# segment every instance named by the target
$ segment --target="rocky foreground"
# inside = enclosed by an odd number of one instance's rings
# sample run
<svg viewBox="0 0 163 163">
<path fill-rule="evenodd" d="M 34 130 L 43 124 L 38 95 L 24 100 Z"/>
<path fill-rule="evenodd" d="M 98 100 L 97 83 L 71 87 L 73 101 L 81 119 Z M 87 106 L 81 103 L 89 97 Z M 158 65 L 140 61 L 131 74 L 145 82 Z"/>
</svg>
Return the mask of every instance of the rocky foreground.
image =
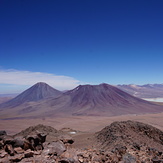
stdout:
<svg viewBox="0 0 163 163">
<path fill-rule="evenodd" d="M 87 139 L 93 139 L 92 143 L 91 148 L 78 148 L 73 145 L 76 140 L 71 137 L 71 135 L 67 133 L 69 132 L 59 131 L 49 126 L 39 125 L 30 127 L 15 135 L 9 135 L 4 131 L 0 131 L 0 163 L 10 163 L 14 162 L 25 163 L 163 163 L 163 132 L 152 126 L 138 122 L 130 121 L 124 121 L 122 122 L 115 122 L 96 133 L 90 138 Z"/>
</svg>

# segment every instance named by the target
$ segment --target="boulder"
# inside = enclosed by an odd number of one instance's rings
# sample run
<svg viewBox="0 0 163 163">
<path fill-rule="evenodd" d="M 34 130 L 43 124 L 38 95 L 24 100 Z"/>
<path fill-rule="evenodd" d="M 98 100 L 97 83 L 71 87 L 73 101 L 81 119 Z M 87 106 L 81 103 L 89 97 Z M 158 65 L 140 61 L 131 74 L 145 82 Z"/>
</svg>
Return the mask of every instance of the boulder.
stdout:
<svg viewBox="0 0 163 163">
<path fill-rule="evenodd" d="M 59 156 L 64 152 L 66 151 L 66 147 L 65 146 L 61 141 L 56 141 L 58 142 L 53 142 L 47 145 L 45 149 L 43 151 L 44 154 L 50 155 L 54 155 Z"/>
<path fill-rule="evenodd" d="M 3 140 L 4 145 L 9 144 L 13 145 L 14 143 L 15 142 L 13 137 L 8 135 L 4 135 L 6 136 L 3 136 L 2 140 Z"/>
<path fill-rule="evenodd" d="M 14 149 L 15 147 L 19 147 L 23 148 L 25 139 L 21 138 L 15 138 L 13 144 Z"/>
<path fill-rule="evenodd" d="M 43 143 L 47 140 L 46 139 L 47 134 L 43 133 L 38 133 L 37 135 L 41 143 Z"/>
<path fill-rule="evenodd" d="M 23 149 L 26 150 L 30 149 L 33 150 L 34 150 L 34 149 L 31 143 L 27 140 L 25 140 L 23 145 Z"/>
<path fill-rule="evenodd" d="M 5 151 L 11 156 L 14 156 L 14 150 L 11 144 L 6 144 L 4 147 Z"/>
<path fill-rule="evenodd" d="M 26 138 L 26 142 L 25 140 L 24 145 L 25 151 L 26 149 L 37 150 L 42 150 L 43 149 L 43 145 L 41 145 L 45 142 L 46 138 L 46 134 L 38 133 L 40 134 L 32 135 L 28 135 Z"/>
</svg>

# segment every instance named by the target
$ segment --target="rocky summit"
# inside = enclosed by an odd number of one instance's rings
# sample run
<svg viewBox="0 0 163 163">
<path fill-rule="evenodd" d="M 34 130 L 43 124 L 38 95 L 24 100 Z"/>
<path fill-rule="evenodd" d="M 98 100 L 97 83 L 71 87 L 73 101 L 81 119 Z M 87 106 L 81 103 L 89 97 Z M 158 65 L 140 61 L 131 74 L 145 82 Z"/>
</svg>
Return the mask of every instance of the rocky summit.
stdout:
<svg viewBox="0 0 163 163">
<path fill-rule="evenodd" d="M 81 141 L 72 138 L 71 135 L 65 134 L 65 130 L 61 130 L 59 131 L 49 126 L 39 125 L 30 127 L 15 135 L 9 135 L 4 131 L 0 131 L 0 163 L 18 162 L 23 163 L 31 162 L 36 163 L 163 163 L 163 132 L 156 128 L 146 124 L 138 122 L 130 121 L 124 121 L 122 122 L 115 122 L 96 133 L 90 137 L 93 141 L 91 148 L 78 148 L 73 145 L 75 141 Z"/>
</svg>

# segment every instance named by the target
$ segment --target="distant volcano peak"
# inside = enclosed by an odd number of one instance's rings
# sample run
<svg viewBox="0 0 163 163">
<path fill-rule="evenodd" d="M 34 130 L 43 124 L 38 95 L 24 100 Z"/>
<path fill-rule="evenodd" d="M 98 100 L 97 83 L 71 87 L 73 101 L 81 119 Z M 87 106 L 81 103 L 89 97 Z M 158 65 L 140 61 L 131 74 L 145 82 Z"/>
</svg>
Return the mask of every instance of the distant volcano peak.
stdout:
<svg viewBox="0 0 163 163">
<path fill-rule="evenodd" d="M 57 97 L 62 94 L 60 91 L 53 88 L 47 84 L 43 82 L 39 82 L 37 83 L 31 87 L 20 94 L 18 96 L 3 104 L 0 106 L 9 107 L 13 107 L 17 106 L 26 102 L 32 102 L 32 101 L 34 102 L 44 99 L 51 97 L 55 98 L 56 97 Z"/>
</svg>

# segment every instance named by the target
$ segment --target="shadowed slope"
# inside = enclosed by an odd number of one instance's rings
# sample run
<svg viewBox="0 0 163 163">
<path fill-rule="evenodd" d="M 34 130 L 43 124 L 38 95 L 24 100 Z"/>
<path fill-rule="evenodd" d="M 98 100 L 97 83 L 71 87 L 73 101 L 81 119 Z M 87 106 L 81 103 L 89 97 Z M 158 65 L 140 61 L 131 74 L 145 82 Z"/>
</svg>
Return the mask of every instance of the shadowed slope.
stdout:
<svg viewBox="0 0 163 163">
<path fill-rule="evenodd" d="M 8 101 L 0 105 L 1 108 L 7 107 L 12 108 L 20 105 L 27 102 L 32 102 L 32 101 L 34 102 L 44 99 L 51 97 L 57 97 L 62 94 L 61 92 L 53 88 L 47 84 L 42 82 L 39 82 L 20 94 L 16 97 L 11 100 Z"/>
</svg>

